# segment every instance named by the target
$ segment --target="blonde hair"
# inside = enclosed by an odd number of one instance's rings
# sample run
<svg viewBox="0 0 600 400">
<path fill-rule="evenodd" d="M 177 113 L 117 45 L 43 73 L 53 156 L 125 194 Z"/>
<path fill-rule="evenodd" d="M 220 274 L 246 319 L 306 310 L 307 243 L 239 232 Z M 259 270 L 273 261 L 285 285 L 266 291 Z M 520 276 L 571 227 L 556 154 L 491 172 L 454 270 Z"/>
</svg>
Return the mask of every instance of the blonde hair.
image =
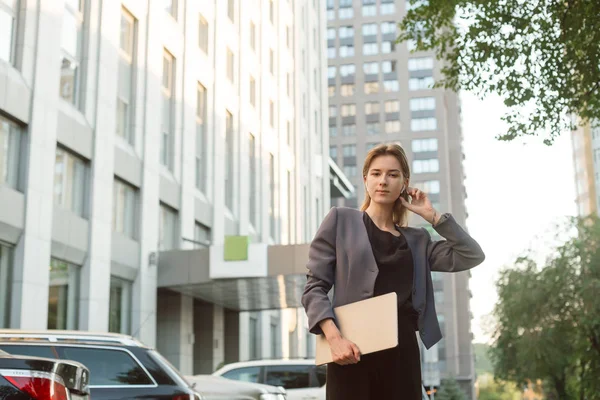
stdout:
<svg viewBox="0 0 600 400">
<path fill-rule="evenodd" d="M 408 182 L 410 181 L 410 170 L 409 163 L 404 150 L 399 144 L 382 144 L 375 147 L 369 151 L 365 159 L 363 169 L 363 177 L 367 176 L 371 165 L 374 159 L 380 156 L 389 155 L 394 156 L 399 162 L 401 169 L 403 184 L 408 186 Z M 400 226 L 406 226 L 408 218 L 408 210 L 403 206 L 401 201 L 397 198 L 393 208 L 393 223 Z M 370 206 L 371 198 L 365 186 L 365 198 L 359 210 L 364 211 Z M 407 187 L 406 186 L 404 191 L 401 195 L 404 199 L 408 201 Z"/>
</svg>

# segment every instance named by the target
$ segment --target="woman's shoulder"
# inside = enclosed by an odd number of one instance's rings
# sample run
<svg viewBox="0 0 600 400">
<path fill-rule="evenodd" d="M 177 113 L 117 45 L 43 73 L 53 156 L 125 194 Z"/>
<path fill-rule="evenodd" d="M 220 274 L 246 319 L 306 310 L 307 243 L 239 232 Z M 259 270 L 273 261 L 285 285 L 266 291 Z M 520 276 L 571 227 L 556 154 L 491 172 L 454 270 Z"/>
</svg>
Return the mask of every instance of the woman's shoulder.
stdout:
<svg viewBox="0 0 600 400">
<path fill-rule="evenodd" d="M 331 211 L 336 213 L 338 220 L 340 219 L 344 220 L 347 219 L 361 217 L 363 213 L 363 212 L 357 209 L 353 208 L 337 206 L 333 206 Z"/>
</svg>

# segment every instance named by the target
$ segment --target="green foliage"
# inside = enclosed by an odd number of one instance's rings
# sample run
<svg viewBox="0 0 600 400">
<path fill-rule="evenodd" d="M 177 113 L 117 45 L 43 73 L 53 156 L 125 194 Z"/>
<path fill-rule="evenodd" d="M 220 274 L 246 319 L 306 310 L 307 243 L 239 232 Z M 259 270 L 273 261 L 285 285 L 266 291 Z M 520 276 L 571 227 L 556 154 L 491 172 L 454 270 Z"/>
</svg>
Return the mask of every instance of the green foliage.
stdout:
<svg viewBox="0 0 600 400">
<path fill-rule="evenodd" d="M 407 0 L 413 5 L 401 22 L 398 41 L 415 40 L 418 50 L 434 50 L 439 59 L 445 60 L 442 78 L 436 85 L 457 91 L 462 90 L 473 91 L 479 95 L 498 94 L 509 109 L 503 118 L 508 123 L 508 131 L 498 137 L 502 140 L 510 140 L 527 135 L 544 135 L 544 142 L 549 146 L 560 133 L 574 128 L 569 115 L 579 115 L 584 123 L 600 119 L 600 8 L 600 0 Z"/>
<path fill-rule="evenodd" d="M 464 393 L 460 387 L 458 382 L 454 379 L 446 379 L 442 381 L 439 392 L 435 396 L 435 400 L 467 400 Z"/>
<path fill-rule="evenodd" d="M 493 367 L 489 358 L 489 345 L 481 343 L 473 343 L 475 358 L 475 370 L 477 375 L 481 375 L 493 372 Z"/>
<path fill-rule="evenodd" d="M 600 293 L 600 221 L 596 216 L 583 219 L 573 219 L 567 229 L 572 228 L 576 235 L 557 248 L 541 269 L 528 257 L 518 258 L 514 267 L 501 271 L 497 285 L 499 300 L 493 313 L 496 319 L 495 342 L 490 352 L 495 377 L 524 384 L 528 381 L 544 380 L 547 398 L 564 400 L 584 398 L 589 399 L 600 399 L 600 385 L 597 378 L 600 372 L 600 305 L 597 298 Z"/>
<path fill-rule="evenodd" d="M 521 394 L 517 387 L 514 384 L 501 381 L 495 380 L 490 376 L 486 376 L 485 383 L 480 384 L 478 400 L 521 400 Z"/>
</svg>

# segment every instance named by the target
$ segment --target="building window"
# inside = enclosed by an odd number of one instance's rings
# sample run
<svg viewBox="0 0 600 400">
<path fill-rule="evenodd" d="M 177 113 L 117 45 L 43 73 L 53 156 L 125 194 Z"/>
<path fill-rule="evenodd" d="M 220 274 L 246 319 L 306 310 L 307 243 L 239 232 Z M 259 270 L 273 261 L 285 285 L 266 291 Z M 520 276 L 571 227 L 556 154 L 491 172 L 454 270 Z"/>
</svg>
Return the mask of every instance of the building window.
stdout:
<svg viewBox="0 0 600 400">
<path fill-rule="evenodd" d="M 313 75 L 314 89 L 316 91 L 318 91 L 318 80 L 316 67 L 313 71 Z"/>
<path fill-rule="evenodd" d="M 234 56 L 233 52 L 229 49 L 227 49 L 227 76 L 228 80 L 232 83 L 234 82 Z"/>
<path fill-rule="evenodd" d="M 397 26 L 398 25 L 394 22 L 382 22 L 381 25 L 381 30 L 382 34 L 396 34 Z"/>
<path fill-rule="evenodd" d="M 362 32 L 363 36 L 376 36 L 378 32 L 377 28 L 377 24 L 373 23 L 369 23 L 367 24 L 363 24 L 362 27 Z"/>
<path fill-rule="evenodd" d="M 83 40 L 84 0 L 74 0 L 65 2 L 65 11 L 63 15 L 61 43 L 62 53 L 60 87 L 60 96 L 65 100 L 79 107 L 79 96 L 82 91 L 80 87 L 82 50 Z"/>
<path fill-rule="evenodd" d="M 437 119 L 432 117 L 427 118 L 413 118 L 411 121 L 411 131 L 431 131 L 437 129 Z"/>
<path fill-rule="evenodd" d="M 275 206 L 275 163 L 273 154 L 269 154 L 269 192 L 270 196 L 269 207 L 270 231 L 270 235 L 272 239 L 276 240 L 276 229 Z"/>
<path fill-rule="evenodd" d="M 177 19 L 177 9 L 178 3 L 177 5 L 177 0 L 164 0 L 164 10 L 174 18 Z"/>
<path fill-rule="evenodd" d="M 12 64 L 14 57 L 14 48 L 17 29 L 16 30 L 17 20 L 17 10 L 18 1 L 6 1 L 2 0 L 0 3 L 0 59 Z"/>
<path fill-rule="evenodd" d="M 335 145 L 331 145 L 329 149 L 329 154 L 330 158 L 334 159 L 334 162 L 337 158 L 337 146 Z"/>
<path fill-rule="evenodd" d="M 355 165 L 344 165 L 343 169 L 344 173 L 346 176 L 351 178 L 356 176 L 357 174 L 357 166 Z"/>
<path fill-rule="evenodd" d="M 12 288 L 12 276 L 13 254 L 12 248 L 0 244 L 0 327 L 4 328 L 8 328 L 10 324 L 10 305 Z"/>
<path fill-rule="evenodd" d="M 341 106 L 341 115 L 342 117 L 355 116 L 356 114 L 356 105 L 354 104 L 345 104 Z"/>
<path fill-rule="evenodd" d="M 395 80 L 385 80 L 383 83 L 385 93 L 386 92 L 398 92 L 399 90 L 399 85 L 398 80 L 394 79 Z"/>
<path fill-rule="evenodd" d="M 330 118 L 337 117 L 337 106 L 335 105 L 330 105 L 329 108 L 329 116 Z"/>
<path fill-rule="evenodd" d="M 413 140 L 411 145 L 413 153 L 426 152 L 438 151 L 438 139 L 434 138 L 427 139 L 423 139 Z"/>
<path fill-rule="evenodd" d="M 335 85 L 329 85 L 328 88 L 328 97 L 332 97 L 335 96 L 336 90 L 336 89 Z"/>
<path fill-rule="evenodd" d="M 363 71 L 365 75 L 375 75 L 379 73 L 379 63 L 377 62 L 370 62 L 368 63 L 364 63 L 363 66 Z"/>
<path fill-rule="evenodd" d="M 335 126 L 330 126 L 329 129 L 329 136 L 332 137 L 337 137 L 337 127 Z"/>
<path fill-rule="evenodd" d="M 383 73 L 388 73 L 395 72 L 396 70 L 396 61 L 388 60 L 382 62 L 382 69 Z"/>
<path fill-rule="evenodd" d="M 275 109 L 274 102 L 272 101 L 270 101 L 269 114 L 270 125 L 273 129 L 275 126 Z"/>
<path fill-rule="evenodd" d="M 328 9 L 326 13 L 326 16 L 328 21 L 332 21 L 335 20 L 335 10 L 331 9 Z"/>
<path fill-rule="evenodd" d="M 434 80 L 432 76 L 426 76 L 428 77 L 414 78 L 410 78 L 409 81 L 409 90 L 413 91 L 418 90 L 423 90 L 432 89 L 434 84 Z"/>
<path fill-rule="evenodd" d="M 287 124 L 287 145 L 290 146 L 292 145 L 292 125 L 290 121 L 288 121 Z"/>
<path fill-rule="evenodd" d="M 271 357 L 274 359 L 279 357 L 279 341 L 280 343 L 279 336 L 279 324 L 277 320 L 272 319 L 270 325 L 270 333 L 271 353 Z"/>
<path fill-rule="evenodd" d="M 400 121 L 398 120 L 393 120 L 389 121 L 385 121 L 385 133 L 389 134 L 394 133 L 396 133 L 400 132 Z"/>
<path fill-rule="evenodd" d="M 233 213 L 234 176 L 234 142 L 233 119 L 233 115 L 228 111 L 226 111 L 226 121 L 225 144 L 225 195 L 225 206 Z"/>
<path fill-rule="evenodd" d="M 82 217 L 84 216 L 84 209 L 86 188 L 87 170 L 87 162 L 75 155 L 60 147 L 56 148 L 56 156 L 54 182 L 54 204 L 70 211 Z"/>
<path fill-rule="evenodd" d="M 327 74 L 329 79 L 334 79 L 336 76 L 336 67 L 334 66 L 330 66 L 329 68 L 328 66 Z"/>
<path fill-rule="evenodd" d="M 256 106 L 256 83 L 254 77 L 250 76 L 249 89 L 250 104 L 254 107 Z"/>
<path fill-rule="evenodd" d="M 343 156 L 346 157 L 355 157 L 356 155 L 356 145 L 354 144 L 351 144 L 347 145 L 343 145 Z"/>
<path fill-rule="evenodd" d="M 328 47 L 327 50 L 327 57 L 328 59 L 332 59 L 336 58 L 336 48 L 334 47 Z"/>
<path fill-rule="evenodd" d="M 135 43 L 137 23 L 136 19 L 128 12 L 122 8 L 121 21 L 121 25 L 120 48 L 119 53 L 120 57 L 117 100 L 117 135 L 124 139 L 133 146 L 134 138 L 132 127 L 133 94 L 135 63 Z"/>
<path fill-rule="evenodd" d="M 174 91 L 175 85 L 175 59 L 168 51 L 164 50 L 163 55 L 163 67 L 162 90 L 162 111 L 161 148 L 161 164 L 171 170 L 173 166 L 173 162 L 174 120 L 175 122 L 174 113 L 175 95 Z"/>
<path fill-rule="evenodd" d="M 366 55 L 374 55 L 378 53 L 378 47 L 377 43 L 367 43 L 363 44 L 363 54 Z"/>
<path fill-rule="evenodd" d="M 386 113 L 395 113 L 399 112 L 400 105 L 398 100 L 389 100 L 384 102 L 386 103 L 384 104 Z"/>
<path fill-rule="evenodd" d="M 120 233 L 130 238 L 135 239 L 137 234 L 136 229 L 136 222 L 137 218 L 136 213 L 138 206 L 137 202 L 138 190 L 132 186 L 119 179 L 115 179 L 113 185 L 113 195 L 114 199 L 112 228 L 114 232 Z"/>
<path fill-rule="evenodd" d="M 353 96 L 354 94 L 354 88 L 355 88 L 354 84 L 345 84 L 340 86 L 340 92 L 341 96 L 346 97 Z"/>
<path fill-rule="evenodd" d="M 365 103 L 365 113 L 366 115 L 379 114 L 380 110 L 380 103 L 378 102 L 369 102 Z"/>
<path fill-rule="evenodd" d="M 345 45 L 339 47 L 339 51 L 340 57 L 344 58 L 346 57 L 350 57 L 354 56 L 354 46 L 352 45 Z"/>
<path fill-rule="evenodd" d="M 211 240 L 211 229 L 208 227 L 196 221 L 194 225 L 194 249 L 207 248 L 210 246 Z"/>
<path fill-rule="evenodd" d="M 166 205 L 161 203 L 160 206 L 159 229 L 159 250 L 161 251 L 174 249 L 178 247 L 179 241 L 177 237 L 177 211 Z"/>
<path fill-rule="evenodd" d="M 364 90 L 365 94 L 374 94 L 379 92 L 379 82 L 366 82 L 364 85 Z"/>
<path fill-rule="evenodd" d="M 0 115 L 0 185 L 6 185 L 14 189 L 18 189 L 19 183 L 19 158 L 21 147 L 22 134 L 19 126 L 8 119 Z"/>
<path fill-rule="evenodd" d="M 346 7 L 342 8 L 339 9 L 339 19 L 350 19 L 354 17 L 354 11 L 351 5 L 350 7 Z"/>
<path fill-rule="evenodd" d="M 199 25 L 198 44 L 199 48 L 206 54 L 208 54 L 208 44 L 209 28 L 207 20 L 201 15 L 199 17 Z"/>
<path fill-rule="evenodd" d="M 270 68 L 270 72 L 273 76 L 274 75 L 275 69 L 275 60 L 274 53 L 273 49 L 270 49 L 270 64 L 269 62 Z"/>
<path fill-rule="evenodd" d="M 380 9 L 381 15 L 385 15 L 394 14 L 396 11 L 395 4 L 393 3 L 384 3 L 380 5 Z"/>
<path fill-rule="evenodd" d="M 439 172 L 439 159 L 426 159 L 424 160 L 413 160 L 413 173 L 434 173 Z"/>
<path fill-rule="evenodd" d="M 434 62 L 432 57 L 422 57 L 420 58 L 410 58 L 408 61 L 408 70 L 412 72 L 413 71 L 433 70 Z"/>
<path fill-rule="evenodd" d="M 377 14 L 376 5 L 363 5 L 362 10 L 362 15 L 365 17 L 369 17 L 376 16 Z"/>
<path fill-rule="evenodd" d="M 381 133 L 380 123 L 378 122 L 371 122 L 366 124 L 366 131 L 367 135 L 377 135 Z"/>
<path fill-rule="evenodd" d="M 343 26 L 339 28 L 339 35 L 340 39 L 347 38 L 353 38 L 354 36 L 354 30 L 353 26 Z"/>
<path fill-rule="evenodd" d="M 234 0 L 227 0 L 227 15 L 231 22 L 233 22 L 235 21 L 234 10 Z"/>
<path fill-rule="evenodd" d="M 414 98 L 410 99 L 410 103 L 409 103 L 411 111 L 431 111 L 436 109 L 435 98 L 433 97 L 424 97 L 420 98 Z"/>
<path fill-rule="evenodd" d="M 252 20 L 250 23 L 250 45 L 253 51 L 254 50 L 255 52 L 256 48 L 256 26 L 254 22 Z"/>
<path fill-rule="evenodd" d="M 334 28 L 328 28 L 327 31 L 327 39 L 330 40 L 334 40 L 336 37 L 336 29 Z"/>
<path fill-rule="evenodd" d="M 270 21 L 273 25 L 274 23 L 274 13 L 275 15 L 274 8 L 274 2 L 273 0 L 269 0 L 269 15 Z"/>
<path fill-rule="evenodd" d="M 198 82 L 197 89 L 197 99 L 196 122 L 196 138 L 195 161 L 195 170 L 196 188 L 203 192 L 206 192 L 206 156 L 207 152 L 204 150 L 207 148 L 206 127 L 207 103 L 207 95 L 206 88 Z"/>
<path fill-rule="evenodd" d="M 429 180 L 431 181 L 416 182 L 414 183 L 415 187 L 419 189 L 428 194 L 439 194 L 440 192 L 440 181 L 438 180 Z"/>
<path fill-rule="evenodd" d="M 258 318 L 252 315 L 249 319 L 249 356 L 250 360 L 256 360 L 260 358 L 260 338 L 261 338 L 258 320 Z M 256 372 L 258 375 L 258 367 Z"/>
<path fill-rule="evenodd" d="M 109 332 L 127 334 L 131 334 L 131 314 L 132 292 L 132 282 L 119 278 L 111 276 L 110 283 L 109 312 Z"/>
<path fill-rule="evenodd" d="M 48 318 L 47 325 L 48 329 L 74 330 L 78 329 L 78 311 L 80 284 L 80 270 L 79 266 L 55 259 L 50 259 L 50 275 L 48 305 Z"/>
<path fill-rule="evenodd" d="M 342 125 L 342 132 L 343 136 L 355 136 L 356 134 L 356 125 L 354 124 L 346 124 Z"/>
<path fill-rule="evenodd" d="M 393 53 L 391 52 L 395 51 L 395 43 L 392 41 L 383 41 L 381 45 L 381 52 L 384 54 Z"/>
<path fill-rule="evenodd" d="M 254 228 L 258 231 L 258 221 L 257 198 L 257 164 L 256 147 L 256 143 L 254 135 L 249 134 L 248 138 L 249 138 L 249 185 L 249 213 L 250 221 Z"/>
</svg>

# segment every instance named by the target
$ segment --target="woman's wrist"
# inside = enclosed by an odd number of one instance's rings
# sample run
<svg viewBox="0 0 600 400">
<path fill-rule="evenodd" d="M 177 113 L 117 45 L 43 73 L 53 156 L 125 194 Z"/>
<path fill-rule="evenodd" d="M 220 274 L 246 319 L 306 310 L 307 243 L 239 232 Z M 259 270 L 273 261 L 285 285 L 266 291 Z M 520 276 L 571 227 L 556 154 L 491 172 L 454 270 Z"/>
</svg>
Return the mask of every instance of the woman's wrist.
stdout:
<svg viewBox="0 0 600 400">
<path fill-rule="evenodd" d="M 437 210 L 433 209 L 431 211 L 426 213 L 427 214 L 422 215 L 423 218 L 432 225 L 436 225 L 439 221 L 441 217 L 441 215 Z"/>
</svg>

